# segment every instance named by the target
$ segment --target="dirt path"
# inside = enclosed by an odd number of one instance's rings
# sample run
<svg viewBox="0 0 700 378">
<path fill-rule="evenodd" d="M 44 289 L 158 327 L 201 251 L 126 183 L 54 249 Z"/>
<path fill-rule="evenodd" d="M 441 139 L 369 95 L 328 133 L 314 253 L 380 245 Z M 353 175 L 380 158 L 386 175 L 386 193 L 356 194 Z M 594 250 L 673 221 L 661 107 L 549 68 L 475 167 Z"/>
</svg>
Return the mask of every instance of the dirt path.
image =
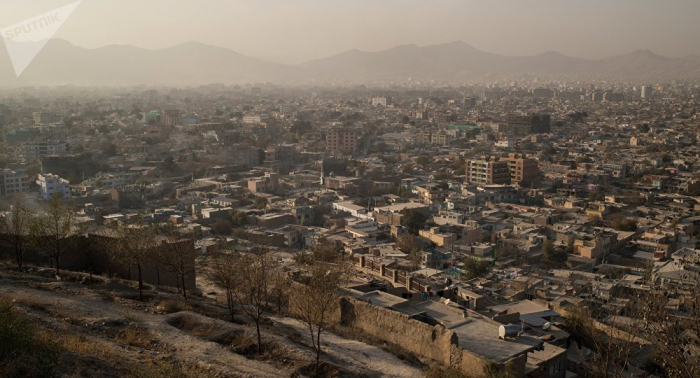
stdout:
<svg viewBox="0 0 700 378">
<path fill-rule="evenodd" d="M 409 365 L 394 355 L 380 348 L 357 341 L 342 338 L 329 332 L 322 333 L 322 344 L 324 352 L 329 355 L 334 359 L 351 365 L 360 367 L 364 370 L 369 371 L 371 376 L 386 377 L 420 378 L 425 377 L 425 373 L 420 369 Z M 276 317 L 271 319 L 277 324 L 281 324 L 292 329 L 301 334 L 302 339 L 306 344 L 311 345 L 310 335 L 307 327 L 298 320 L 290 318 L 278 318 Z"/>
</svg>

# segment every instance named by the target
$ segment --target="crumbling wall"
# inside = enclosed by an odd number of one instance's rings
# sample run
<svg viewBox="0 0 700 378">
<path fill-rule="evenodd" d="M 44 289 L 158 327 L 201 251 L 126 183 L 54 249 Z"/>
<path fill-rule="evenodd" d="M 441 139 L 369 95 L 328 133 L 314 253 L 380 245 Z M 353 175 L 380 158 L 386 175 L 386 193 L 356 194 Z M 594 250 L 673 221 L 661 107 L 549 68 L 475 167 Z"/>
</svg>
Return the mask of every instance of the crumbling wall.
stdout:
<svg viewBox="0 0 700 378">
<path fill-rule="evenodd" d="M 358 330 L 374 338 L 396 345 L 421 358 L 432 360 L 445 366 L 449 366 L 463 371 L 473 377 L 484 377 L 484 368 L 490 361 L 461 348 L 458 343 L 458 336 L 452 331 L 439 324 L 434 326 L 414 319 L 405 314 L 373 305 L 357 299 L 342 297 L 338 309 L 331 314 L 333 321 L 346 327 Z M 290 294 L 290 310 L 294 316 L 293 309 L 298 306 L 291 305 L 296 301 L 303 300 L 295 289 Z"/>
<path fill-rule="evenodd" d="M 413 319 L 402 313 L 384 309 L 364 302 L 349 298 L 341 298 L 341 313 L 340 323 L 345 326 L 359 329 L 368 334 L 390 343 L 400 346 L 406 350 L 419 356 L 439 362 L 445 365 L 450 365 L 451 346 L 457 344 L 457 337 L 452 331 L 448 330 L 441 325 L 432 326 Z"/>
</svg>

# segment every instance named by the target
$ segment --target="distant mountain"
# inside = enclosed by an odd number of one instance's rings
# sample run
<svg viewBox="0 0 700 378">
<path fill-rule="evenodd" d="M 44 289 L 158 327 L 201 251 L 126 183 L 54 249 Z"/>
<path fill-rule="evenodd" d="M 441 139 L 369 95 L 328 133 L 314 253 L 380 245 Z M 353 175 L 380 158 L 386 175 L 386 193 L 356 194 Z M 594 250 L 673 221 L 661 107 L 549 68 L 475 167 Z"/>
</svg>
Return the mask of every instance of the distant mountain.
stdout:
<svg viewBox="0 0 700 378">
<path fill-rule="evenodd" d="M 0 85 L 59 85 L 64 84 L 87 85 L 136 85 L 140 84 L 161 85 L 195 85 L 217 83 L 227 84 L 265 81 L 284 82 L 297 80 L 305 76 L 302 68 L 266 62 L 248 57 L 228 49 L 192 42 L 185 43 L 171 47 L 157 50 L 149 50 L 127 45 L 111 45 L 95 49 L 87 49 L 75 46 L 65 40 L 50 40 L 19 79 L 14 76 L 9 58 L 4 50 L 0 54 Z"/>
<path fill-rule="evenodd" d="M 556 52 L 549 52 L 532 56 L 516 56 L 512 57 L 481 51 L 461 41 L 445 44 L 420 47 L 413 45 L 407 45 L 377 52 L 365 52 L 354 50 L 334 56 L 305 63 L 303 66 L 311 71 L 314 76 L 357 80 L 396 79 L 404 78 L 454 80 L 459 79 L 473 79 L 485 77 L 510 77 L 524 75 L 542 75 L 559 76 L 582 75 L 596 75 L 605 77 L 631 79 L 656 78 L 700 78 L 700 59 L 693 57 L 681 59 L 673 59 L 660 56 L 648 51 L 637 51 L 629 54 L 598 60 L 569 57 Z"/>
<path fill-rule="evenodd" d="M 511 78 L 527 75 L 558 77 L 593 76 L 604 78 L 634 80 L 700 78 L 700 57 L 694 56 L 676 59 L 666 58 L 644 50 L 599 60 L 575 58 L 552 52 L 529 56 L 507 56 L 482 51 L 462 42 L 427 46 L 405 45 L 378 52 L 366 52 L 354 50 L 295 66 L 273 63 L 245 56 L 231 50 L 195 42 L 190 42 L 163 49 L 149 50 L 127 45 L 111 45 L 95 49 L 82 48 L 63 40 L 51 40 L 19 78 L 15 77 L 9 58 L 4 48 L 0 48 L 0 86 L 45 85 L 155 85 L 188 86 L 216 83 L 235 84 L 258 82 L 303 83 L 343 80 L 365 81 L 414 79 L 455 81 L 485 78 Z"/>
</svg>

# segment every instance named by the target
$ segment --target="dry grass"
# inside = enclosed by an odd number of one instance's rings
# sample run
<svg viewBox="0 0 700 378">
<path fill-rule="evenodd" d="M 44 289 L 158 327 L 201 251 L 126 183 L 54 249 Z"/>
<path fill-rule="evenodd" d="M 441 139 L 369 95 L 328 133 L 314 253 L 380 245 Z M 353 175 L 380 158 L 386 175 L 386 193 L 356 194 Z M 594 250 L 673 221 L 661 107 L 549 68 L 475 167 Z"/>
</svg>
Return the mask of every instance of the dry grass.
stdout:
<svg viewBox="0 0 700 378">
<path fill-rule="evenodd" d="M 88 356 L 107 361 L 119 361 L 120 359 L 119 353 L 111 346 L 104 342 L 99 342 L 88 338 L 83 335 L 78 335 L 70 333 L 66 333 L 56 341 L 65 350 L 77 355 L 84 356 Z"/>
<path fill-rule="evenodd" d="M 146 349 L 152 349 L 157 342 L 156 338 L 147 329 L 133 325 L 129 325 L 117 333 L 115 340 L 130 346 Z"/>
<path fill-rule="evenodd" d="M 169 314 L 178 312 L 191 310 L 191 306 L 183 301 L 170 299 L 166 299 L 161 301 L 158 305 L 158 311 L 164 313 Z"/>
<path fill-rule="evenodd" d="M 212 378 L 219 377 L 219 375 L 213 372 L 191 363 L 178 362 L 172 361 L 155 361 L 147 365 L 133 375 L 138 378 Z"/>
<path fill-rule="evenodd" d="M 49 306 L 46 301 L 41 299 L 39 296 L 33 295 L 27 295 L 29 296 L 24 296 L 20 299 L 16 300 L 15 302 L 25 306 L 30 309 L 43 312 L 48 312 Z"/>
<path fill-rule="evenodd" d="M 263 339 L 260 352 L 258 352 L 257 339 L 255 336 L 242 332 L 233 337 L 233 339 L 229 346 L 234 353 L 238 354 L 250 359 L 261 361 L 270 362 L 279 368 L 289 368 L 295 366 L 298 362 L 291 356 L 286 348 L 274 342 Z"/>
</svg>

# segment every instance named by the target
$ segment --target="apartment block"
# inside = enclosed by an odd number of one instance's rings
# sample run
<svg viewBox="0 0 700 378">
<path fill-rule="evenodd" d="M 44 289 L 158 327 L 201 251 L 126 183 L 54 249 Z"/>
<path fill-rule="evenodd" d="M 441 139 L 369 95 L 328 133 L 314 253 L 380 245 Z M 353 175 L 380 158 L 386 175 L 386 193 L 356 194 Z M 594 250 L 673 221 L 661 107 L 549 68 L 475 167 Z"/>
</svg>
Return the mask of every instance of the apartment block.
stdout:
<svg viewBox="0 0 700 378">
<path fill-rule="evenodd" d="M 504 161 L 508 163 L 511 181 L 512 184 L 525 185 L 532 183 L 539 177 L 539 173 L 538 160 L 526 157 L 522 154 L 511 153 L 506 157 L 502 157 L 499 161 Z"/>
<path fill-rule="evenodd" d="M 488 185 L 493 184 L 510 184 L 511 178 L 510 168 L 508 162 L 504 161 L 500 161 L 493 157 L 488 160 L 484 157 L 479 160 L 467 160 L 465 164 L 466 166 L 466 179 L 467 183 L 474 184 Z"/>
<path fill-rule="evenodd" d="M 362 135 L 361 131 L 355 129 L 343 128 L 335 128 L 328 131 L 326 135 L 326 152 L 328 156 L 345 155 L 353 155 L 357 153 L 359 149 L 359 142 Z"/>
<path fill-rule="evenodd" d="M 58 140 L 42 140 L 38 141 L 29 141 L 23 143 L 23 151 L 24 159 L 28 161 L 45 156 L 58 155 L 65 153 L 67 149 L 66 143 Z"/>
<path fill-rule="evenodd" d="M 28 175 L 21 170 L 3 169 L 0 173 L 0 196 L 6 196 L 24 193 L 27 191 L 29 186 Z"/>
<path fill-rule="evenodd" d="M 36 182 L 40 189 L 41 196 L 46 200 L 48 200 L 56 194 L 61 194 L 63 198 L 67 200 L 71 198 L 70 185 L 68 181 L 59 177 L 59 176 L 50 173 L 45 175 L 39 174 Z"/>
</svg>

